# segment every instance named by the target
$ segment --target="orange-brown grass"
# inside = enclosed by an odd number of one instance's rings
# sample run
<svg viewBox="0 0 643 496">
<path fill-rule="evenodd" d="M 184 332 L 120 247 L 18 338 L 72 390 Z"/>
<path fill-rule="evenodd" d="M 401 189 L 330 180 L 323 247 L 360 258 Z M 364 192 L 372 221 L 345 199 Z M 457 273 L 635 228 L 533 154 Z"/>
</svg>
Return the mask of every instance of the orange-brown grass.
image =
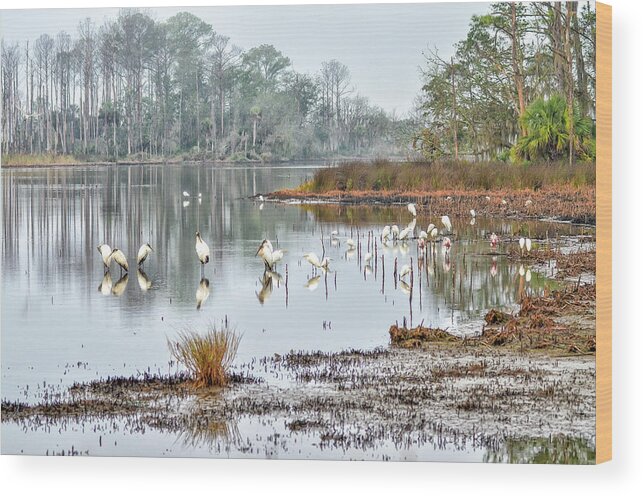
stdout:
<svg viewBox="0 0 643 496">
<path fill-rule="evenodd" d="M 430 163 L 416 162 L 401 163 L 382 160 L 370 162 L 349 162 L 336 167 L 323 168 L 317 171 L 311 181 L 302 187 L 305 192 L 320 193 L 336 190 L 345 192 L 356 191 L 417 191 L 434 192 L 439 191 L 500 190 L 537 190 L 553 186 L 571 186 L 575 188 L 595 186 L 596 180 L 595 165 L 591 163 L 584 163 L 571 166 L 561 163 L 546 163 L 522 165 L 509 164 L 501 162 L 480 162 L 450 161 Z"/>
<path fill-rule="evenodd" d="M 168 340 L 168 345 L 174 358 L 186 368 L 191 376 L 196 387 L 225 386 L 229 380 L 228 372 L 237 352 L 241 336 L 233 330 L 226 328 L 218 330 L 213 324 L 206 334 L 202 335 L 194 331 L 185 331 L 179 334 L 178 339 L 174 341 Z"/>
</svg>

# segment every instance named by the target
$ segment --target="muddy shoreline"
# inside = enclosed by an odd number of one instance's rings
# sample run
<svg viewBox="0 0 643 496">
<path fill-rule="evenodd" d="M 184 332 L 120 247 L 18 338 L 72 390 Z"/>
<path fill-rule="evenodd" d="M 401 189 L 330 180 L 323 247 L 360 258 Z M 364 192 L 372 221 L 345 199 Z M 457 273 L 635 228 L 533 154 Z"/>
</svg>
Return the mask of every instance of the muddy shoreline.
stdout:
<svg viewBox="0 0 643 496">
<path fill-rule="evenodd" d="M 567 188 L 544 188 L 537 191 L 529 190 L 511 190 L 427 191 L 398 192 L 392 191 L 331 191 L 323 193 L 311 193 L 300 190 L 281 190 L 264 195 L 268 200 L 294 204 L 300 203 L 307 204 L 322 203 L 344 205 L 363 205 L 402 206 L 414 202 L 419 213 L 439 217 L 445 214 L 456 217 L 469 217 L 471 208 L 480 216 L 501 216 L 507 218 L 554 220 L 579 224 L 596 225 L 596 201 L 594 188 Z"/>
</svg>

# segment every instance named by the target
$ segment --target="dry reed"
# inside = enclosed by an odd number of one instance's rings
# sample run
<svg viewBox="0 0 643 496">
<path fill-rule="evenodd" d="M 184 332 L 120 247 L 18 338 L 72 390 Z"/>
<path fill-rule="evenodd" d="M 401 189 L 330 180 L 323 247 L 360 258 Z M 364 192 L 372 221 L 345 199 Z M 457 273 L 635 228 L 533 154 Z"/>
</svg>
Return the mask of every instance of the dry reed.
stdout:
<svg viewBox="0 0 643 496">
<path fill-rule="evenodd" d="M 218 330 L 213 323 L 205 335 L 201 335 L 197 332 L 189 330 L 181 332 L 176 340 L 172 341 L 168 339 L 168 345 L 172 355 L 180 363 L 186 367 L 196 387 L 225 386 L 229 380 L 229 369 L 236 355 L 241 337 L 235 331 L 228 328 Z"/>
</svg>

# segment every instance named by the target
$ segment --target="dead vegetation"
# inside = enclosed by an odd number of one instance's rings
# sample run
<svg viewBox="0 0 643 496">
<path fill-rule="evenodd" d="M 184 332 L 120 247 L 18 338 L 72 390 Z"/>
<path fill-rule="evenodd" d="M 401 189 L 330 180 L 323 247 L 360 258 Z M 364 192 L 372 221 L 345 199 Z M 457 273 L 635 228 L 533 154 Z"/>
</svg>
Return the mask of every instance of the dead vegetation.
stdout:
<svg viewBox="0 0 643 496">
<path fill-rule="evenodd" d="M 463 339 L 452 335 L 445 330 L 420 326 L 413 328 L 391 326 L 389 332 L 392 346 L 404 348 L 421 348 L 439 344 L 458 344 L 464 346 L 512 347 L 522 351 L 537 350 L 551 354 L 579 354 L 594 353 L 596 348 L 595 329 L 595 285 L 577 285 L 569 284 L 566 288 L 552 292 L 545 296 L 523 298 L 519 312 L 514 315 L 495 309 L 490 310 L 485 317 L 485 324 L 480 335 Z"/>
</svg>

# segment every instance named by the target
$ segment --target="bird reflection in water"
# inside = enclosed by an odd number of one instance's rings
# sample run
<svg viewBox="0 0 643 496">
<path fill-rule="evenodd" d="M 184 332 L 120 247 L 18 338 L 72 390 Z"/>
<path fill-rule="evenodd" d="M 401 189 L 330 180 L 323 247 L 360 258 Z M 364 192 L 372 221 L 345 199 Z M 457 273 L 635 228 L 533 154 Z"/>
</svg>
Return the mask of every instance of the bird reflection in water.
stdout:
<svg viewBox="0 0 643 496">
<path fill-rule="evenodd" d="M 126 273 L 113 285 L 112 290 L 112 294 L 115 296 L 120 296 L 124 293 L 127 286 L 129 277 L 127 273 Z"/>
<path fill-rule="evenodd" d="M 145 292 L 145 291 L 149 290 L 152 286 L 152 281 L 149 277 L 143 270 L 139 268 L 137 271 L 137 278 L 138 284 L 141 290 Z"/>
<path fill-rule="evenodd" d="M 110 272 L 107 270 L 104 275 L 98 287 L 98 291 L 104 296 L 110 295 L 112 291 L 113 284 Z"/>
<path fill-rule="evenodd" d="M 282 276 L 278 273 L 273 271 L 265 271 L 262 278 L 260 280 L 262 287 L 260 291 L 255 293 L 260 303 L 263 305 L 266 300 L 271 296 L 275 282 L 278 284 L 280 284 L 282 280 Z"/>
<path fill-rule="evenodd" d="M 196 307 L 198 311 L 204 302 L 209 298 L 210 294 L 210 287 L 209 289 L 210 284 L 209 279 L 203 277 L 200 281 L 196 293 L 196 300 L 197 304 Z"/>
<path fill-rule="evenodd" d="M 321 277 L 320 275 L 313 277 L 308 280 L 305 286 L 311 292 L 316 290 L 319 284 Z"/>
</svg>

